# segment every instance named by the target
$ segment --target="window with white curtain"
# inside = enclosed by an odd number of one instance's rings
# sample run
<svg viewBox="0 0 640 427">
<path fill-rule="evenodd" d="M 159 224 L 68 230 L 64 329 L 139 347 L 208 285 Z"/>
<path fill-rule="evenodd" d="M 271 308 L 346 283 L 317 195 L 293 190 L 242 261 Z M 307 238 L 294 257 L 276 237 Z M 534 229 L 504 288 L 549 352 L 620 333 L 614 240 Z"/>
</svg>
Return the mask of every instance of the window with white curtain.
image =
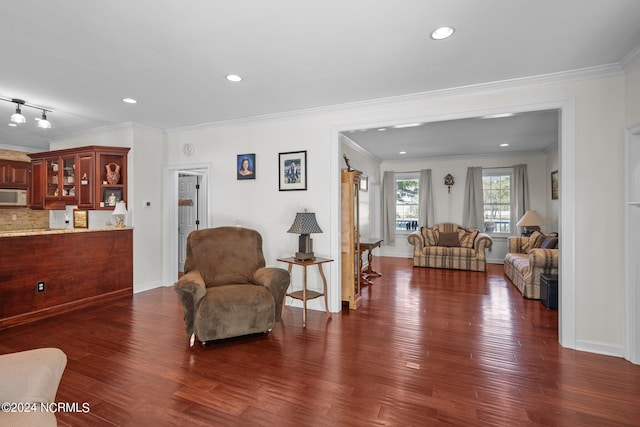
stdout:
<svg viewBox="0 0 640 427">
<path fill-rule="evenodd" d="M 396 187 L 396 231 L 416 231 L 419 221 L 419 173 L 396 173 L 395 179 Z"/>
<path fill-rule="evenodd" d="M 483 193 L 484 215 L 484 231 L 488 233 L 497 234 L 509 234 L 514 230 L 513 217 L 514 208 L 512 202 L 512 184 L 513 168 L 492 168 L 490 169 L 483 169 Z"/>
</svg>

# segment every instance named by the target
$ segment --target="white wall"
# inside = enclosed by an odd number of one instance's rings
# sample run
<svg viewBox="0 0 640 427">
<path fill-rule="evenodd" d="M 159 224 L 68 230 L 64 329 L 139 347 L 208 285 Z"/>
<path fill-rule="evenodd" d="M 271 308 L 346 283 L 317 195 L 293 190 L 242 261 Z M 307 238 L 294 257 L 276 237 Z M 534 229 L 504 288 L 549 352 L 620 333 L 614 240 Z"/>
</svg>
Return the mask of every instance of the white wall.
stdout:
<svg viewBox="0 0 640 427">
<path fill-rule="evenodd" d="M 496 168 L 509 167 L 519 164 L 527 164 L 531 207 L 544 216 L 547 209 L 546 178 L 547 167 L 545 154 L 535 153 L 518 155 L 474 156 L 463 156 L 443 158 L 402 160 L 396 161 L 383 161 L 380 167 L 382 176 L 383 171 L 403 172 L 427 169 L 432 169 L 432 189 L 434 198 L 435 216 L 434 224 L 446 222 L 462 224 L 465 184 L 468 167 L 477 166 L 485 168 Z M 396 246 L 383 246 L 383 254 L 387 256 L 412 257 L 413 247 L 406 239 L 408 233 L 396 232 Z M 487 260 L 494 263 L 501 263 L 507 251 L 507 238 L 495 238 L 492 249 L 487 252 Z M 444 177 L 449 173 L 455 177 L 455 184 L 451 189 L 451 194 L 444 184 Z"/>
<path fill-rule="evenodd" d="M 559 165 L 559 157 L 557 147 L 547 152 L 546 163 L 547 170 L 546 179 L 546 197 L 547 205 L 545 211 L 545 219 L 547 219 L 548 223 L 546 227 L 546 231 L 559 231 L 559 218 L 560 196 L 555 201 L 551 197 L 551 172 L 558 171 L 560 176 Z"/>
</svg>

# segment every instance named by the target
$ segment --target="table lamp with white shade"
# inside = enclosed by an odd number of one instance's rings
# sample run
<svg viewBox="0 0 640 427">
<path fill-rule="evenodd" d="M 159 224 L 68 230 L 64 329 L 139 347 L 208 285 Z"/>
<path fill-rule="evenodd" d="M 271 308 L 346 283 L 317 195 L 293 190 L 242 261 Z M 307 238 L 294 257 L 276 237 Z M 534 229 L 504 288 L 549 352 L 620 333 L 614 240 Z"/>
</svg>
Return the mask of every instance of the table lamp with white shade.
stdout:
<svg viewBox="0 0 640 427">
<path fill-rule="evenodd" d="M 540 225 L 545 224 L 545 220 L 534 210 L 528 210 L 516 224 L 518 227 L 522 227 L 522 236 L 529 236 L 535 231 L 540 231 Z"/>
<path fill-rule="evenodd" d="M 125 220 L 125 216 L 128 212 L 127 211 L 125 201 L 121 201 L 116 203 L 114 211 L 112 213 L 116 222 L 115 227 L 118 228 L 122 228 L 126 227 Z"/>
</svg>

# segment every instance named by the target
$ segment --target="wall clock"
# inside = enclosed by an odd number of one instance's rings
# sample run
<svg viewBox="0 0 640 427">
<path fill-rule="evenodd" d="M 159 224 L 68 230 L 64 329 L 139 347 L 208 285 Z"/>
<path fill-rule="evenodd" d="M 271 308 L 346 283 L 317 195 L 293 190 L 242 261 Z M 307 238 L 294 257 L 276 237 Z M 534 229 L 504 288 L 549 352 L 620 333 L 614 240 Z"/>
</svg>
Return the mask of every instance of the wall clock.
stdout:
<svg viewBox="0 0 640 427">
<path fill-rule="evenodd" d="M 190 143 L 185 143 L 183 146 L 183 152 L 186 156 L 190 156 L 194 153 L 195 149 L 195 147 Z"/>
</svg>

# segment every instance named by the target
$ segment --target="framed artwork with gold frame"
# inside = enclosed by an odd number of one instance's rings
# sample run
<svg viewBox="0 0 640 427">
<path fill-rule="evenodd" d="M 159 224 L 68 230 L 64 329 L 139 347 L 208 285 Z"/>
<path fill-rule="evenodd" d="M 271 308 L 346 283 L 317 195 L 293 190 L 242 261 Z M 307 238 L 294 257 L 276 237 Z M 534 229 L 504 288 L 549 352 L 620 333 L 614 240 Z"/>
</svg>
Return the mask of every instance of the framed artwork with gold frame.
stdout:
<svg viewBox="0 0 640 427">
<path fill-rule="evenodd" d="M 559 185 L 558 174 L 558 170 L 551 172 L 551 199 L 553 200 L 557 200 L 559 195 Z"/>
<path fill-rule="evenodd" d="M 73 227 L 76 228 L 88 228 L 88 210 L 80 209 L 74 209 L 73 216 Z"/>
</svg>

